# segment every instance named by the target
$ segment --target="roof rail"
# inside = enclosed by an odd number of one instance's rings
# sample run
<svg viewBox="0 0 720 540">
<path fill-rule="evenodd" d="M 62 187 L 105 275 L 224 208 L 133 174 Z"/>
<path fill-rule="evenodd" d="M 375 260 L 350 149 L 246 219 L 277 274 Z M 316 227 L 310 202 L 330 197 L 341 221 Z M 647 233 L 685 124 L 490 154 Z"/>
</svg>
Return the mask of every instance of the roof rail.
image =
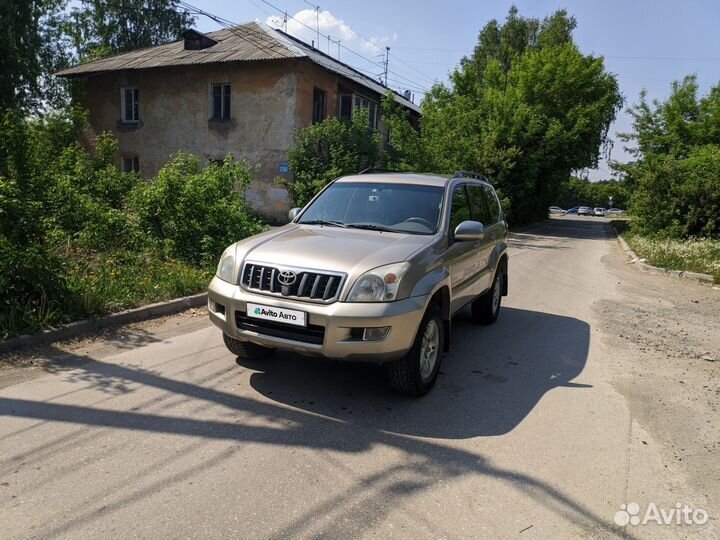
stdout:
<svg viewBox="0 0 720 540">
<path fill-rule="evenodd" d="M 387 173 L 393 173 L 402 172 L 400 171 L 373 167 L 369 167 L 359 171 L 357 174 L 366 174 Z"/>
<path fill-rule="evenodd" d="M 458 170 L 454 174 L 452 178 L 471 178 L 485 181 L 490 183 L 489 179 L 483 175 L 479 173 L 468 171 L 463 171 Z"/>
</svg>

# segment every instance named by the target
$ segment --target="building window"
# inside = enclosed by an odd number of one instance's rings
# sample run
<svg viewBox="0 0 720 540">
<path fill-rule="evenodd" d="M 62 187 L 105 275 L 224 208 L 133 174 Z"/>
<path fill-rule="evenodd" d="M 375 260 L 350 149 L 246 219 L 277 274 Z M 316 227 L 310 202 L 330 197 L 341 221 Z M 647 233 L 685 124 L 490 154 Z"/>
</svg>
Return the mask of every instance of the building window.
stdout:
<svg viewBox="0 0 720 540">
<path fill-rule="evenodd" d="M 326 92 L 318 88 L 314 88 L 313 93 L 313 111 L 312 122 L 313 124 L 322 122 L 325 118 L 326 114 Z"/>
<path fill-rule="evenodd" d="M 231 84 L 212 84 L 211 87 L 212 114 L 210 119 L 219 120 L 225 120 L 230 119 L 230 108 Z"/>
<path fill-rule="evenodd" d="M 355 94 L 353 95 L 354 105 L 353 110 L 360 109 L 367 110 L 369 121 L 370 127 L 374 129 L 377 128 L 377 111 L 378 107 L 376 102 L 370 100 L 362 95 Z"/>
<path fill-rule="evenodd" d="M 338 118 L 345 120 L 350 121 L 352 117 L 352 106 L 353 94 L 340 94 L 338 97 Z"/>
<path fill-rule="evenodd" d="M 138 156 L 123 156 L 121 159 L 121 168 L 122 172 L 130 172 L 139 173 L 139 160 Z"/>
<path fill-rule="evenodd" d="M 139 122 L 139 94 L 137 88 L 126 87 L 121 89 L 121 116 L 122 122 L 131 123 L 135 123 Z"/>
</svg>

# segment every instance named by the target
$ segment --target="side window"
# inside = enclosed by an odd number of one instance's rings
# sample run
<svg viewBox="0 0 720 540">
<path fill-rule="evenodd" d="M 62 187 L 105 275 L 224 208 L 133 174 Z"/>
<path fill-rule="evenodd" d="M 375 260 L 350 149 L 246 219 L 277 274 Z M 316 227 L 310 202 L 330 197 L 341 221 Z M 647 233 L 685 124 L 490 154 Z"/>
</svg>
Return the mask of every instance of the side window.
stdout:
<svg viewBox="0 0 720 540">
<path fill-rule="evenodd" d="M 486 226 L 494 223 L 487 209 L 483 194 L 483 187 L 479 185 L 469 185 L 468 189 L 470 196 L 474 220 L 479 222 Z"/>
<path fill-rule="evenodd" d="M 139 122 L 139 92 L 137 88 L 129 87 L 125 87 L 121 89 L 121 120 L 125 123 L 135 123 Z"/>
<path fill-rule="evenodd" d="M 457 226 L 463 221 L 472 219 L 472 217 L 465 185 L 461 185 L 456 187 L 453 192 L 450 221 L 450 230 L 454 231 Z"/>
<path fill-rule="evenodd" d="M 489 224 L 497 223 L 500 219 L 500 207 L 498 199 L 496 194 L 493 188 L 489 186 L 485 185 L 483 188 L 487 205 L 489 212 L 489 216 L 491 220 Z"/>
</svg>

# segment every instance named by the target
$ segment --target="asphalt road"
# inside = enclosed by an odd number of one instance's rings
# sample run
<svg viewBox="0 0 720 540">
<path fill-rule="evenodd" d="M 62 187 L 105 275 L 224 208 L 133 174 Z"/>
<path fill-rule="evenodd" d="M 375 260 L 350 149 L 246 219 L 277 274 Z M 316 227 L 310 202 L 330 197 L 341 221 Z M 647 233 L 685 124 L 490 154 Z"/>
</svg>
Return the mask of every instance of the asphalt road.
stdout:
<svg viewBox="0 0 720 540">
<path fill-rule="evenodd" d="M 46 353 L 48 359 L 31 367 L 0 370 L 0 456 L 0 538 L 492 538 L 719 537 L 720 429 L 717 412 L 720 363 L 700 359 L 700 354 L 720 352 L 720 292 L 709 287 L 643 274 L 626 264 L 605 220 L 562 217 L 512 235 L 509 293 L 496 326 L 477 327 L 464 312 L 455 321 L 452 352 L 445 357 L 437 386 L 424 399 L 403 398 L 386 389 L 382 371 L 371 366 L 345 365 L 282 353 L 262 362 L 237 364 L 205 317 L 170 318 L 155 327 L 131 329 L 110 338 Z M 615 525 L 614 515 L 630 502 L 672 510 L 677 502 L 709 512 L 705 525 Z"/>
</svg>

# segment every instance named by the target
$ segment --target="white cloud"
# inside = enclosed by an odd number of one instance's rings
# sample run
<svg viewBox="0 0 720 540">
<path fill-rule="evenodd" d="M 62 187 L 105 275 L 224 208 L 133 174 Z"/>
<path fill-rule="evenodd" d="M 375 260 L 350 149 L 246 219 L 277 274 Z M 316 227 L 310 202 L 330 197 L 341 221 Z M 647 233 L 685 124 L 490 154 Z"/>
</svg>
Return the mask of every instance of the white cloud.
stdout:
<svg viewBox="0 0 720 540">
<path fill-rule="evenodd" d="M 319 11 L 319 17 L 313 9 L 303 9 L 291 17 L 288 15 L 287 32 L 293 36 L 299 38 L 308 43 L 317 42 L 316 26 L 319 22 L 320 43 L 315 43 L 316 47 L 326 51 L 328 41 L 326 36 L 330 35 L 332 41 L 331 50 L 337 50 L 337 40 L 341 40 L 342 46 L 374 55 L 381 54 L 385 46 L 392 41 L 398 40 L 396 32 L 390 37 L 371 37 L 369 42 L 361 37 L 346 23 L 328 11 Z M 266 19 L 266 23 L 275 28 L 283 29 L 283 16 L 271 16 Z"/>
</svg>

